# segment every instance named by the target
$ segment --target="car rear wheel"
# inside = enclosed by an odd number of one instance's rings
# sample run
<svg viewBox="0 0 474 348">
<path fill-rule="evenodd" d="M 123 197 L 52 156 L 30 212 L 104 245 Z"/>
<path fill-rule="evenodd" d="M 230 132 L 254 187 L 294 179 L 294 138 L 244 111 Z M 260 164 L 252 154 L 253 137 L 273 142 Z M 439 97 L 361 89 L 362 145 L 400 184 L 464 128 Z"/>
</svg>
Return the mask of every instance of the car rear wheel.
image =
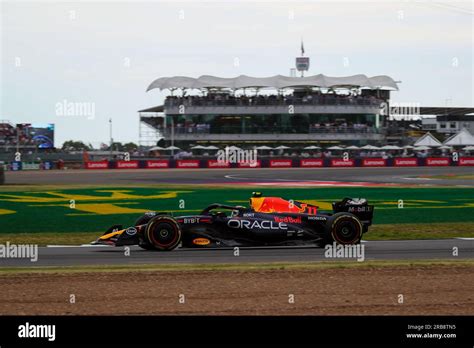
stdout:
<svg viewBox="0 0 474 348">
<path fill-rule="evenodd" d="M 351 245 L 360 243 L 362 237 L 363 229 L 362 225 L 358 218 L 354 215 L 346 212 L 341 212 L 333 215 L 331 217 L 327 222 L 327 231 L 328 237 L 330 236 L 332 240 L 339 244 L 346 245 Z"/>
<path fill-rule="evenodd" d="M 159 215 L 152 218 L 147 224 L 145 228 L 144 237 L 147 243 L 151 245 L 156 249 L 164 251 L 167 251 L 175 249 L 181 241 L 182 233 L 179 224 L 172 217 Z"/>
</svg>

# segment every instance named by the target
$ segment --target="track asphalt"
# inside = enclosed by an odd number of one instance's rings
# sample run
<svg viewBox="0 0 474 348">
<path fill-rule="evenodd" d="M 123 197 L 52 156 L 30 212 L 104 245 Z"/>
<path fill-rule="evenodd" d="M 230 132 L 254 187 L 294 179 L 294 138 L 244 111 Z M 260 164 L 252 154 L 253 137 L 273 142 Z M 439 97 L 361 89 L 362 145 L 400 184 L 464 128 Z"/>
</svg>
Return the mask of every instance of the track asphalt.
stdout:
<svg viewBox="0 0 474 348">
<path fill-rule="evenodd" d="M 281 169 L 207 169 L 191 170 L 187 169 L 133 170 L 94 170 L 40 171 L 6 172 L 6 184 L 51 185 L 87 184 L 91 185 L 116 184 L 226 184 L 232 185 L 248 184 L 285 186 L 294 184 L 306 185 L 351 185 L 359 183 L 363 186 L 368 184 L 425 185 L 474 186 L 473 179 L 459 179 L 431 178 L 430 176 L 471 175 L 474 169 L 469 167 L 416 167 L 412 168 L 328 168 L 306 169 L 299 168 Z M 330 261 L 335 259 L 325 258 L 325 249 L 306 247 L 264 248 L 242 248 L 238 256 L 234 256 L 233 249 L 178 249 L 172 252 L 152 252 L 142 250 L 138 247 L 131 247 L 130 256 L 125 256 L 124 248 L 103 247 L 69 246 L 39 247 L 37 262 L 16 258 L 0 259 L 0 267 L 35 266 L 113 265 L 148 264 L 171 264 L 188 263 L 195 264 L 261 262 L 295 262 Z M 447 239 L 443 240 L 379 241 L 363 242 L 365 250 L 365 260 L 452 259 L 474 258 L 474 239 Z M 459 248 L 459 256 L 453 256 L 453 247 Z"/>
<path fill-rule="evenodd" d="M 124 247 L 94 246 L 51 246 L 38 248 L 38 259 L 35 263 L 26 258 L 14 258 L 0 259 L 0 267 L 70 266 L 89 265 L 124 265 L 145 264 L 152 265 L 175 264 L 213 264 L 295 262 L 338 261 L 356 260 L 356 258 L 333 258 L 325 256 L 325 249 L 314 247 L 279 247 L 239 248 L 239 256 L 234 256 L 234 249 L 230 248 L 210 249 L 178 249 L 168 252 L 147 251 L 135 246 L 130 247 L 130 255 L 126 256 Z M 474 258 L 474 239 L 446 239 L 442 240 L 379 241 L 363 241 L 365 261 L 376 260 L 389 260 L 468 259 Z M 453 247 L 458 249 L 458 256 L 453 256 Z"/>
<path fill-rule="evenodd" d="M 96 170 L 32 171 L 6 172 L 6 184 L 17 185 L 55 185 L 84 184 L 93 185 L 112 184 L 116 185 L 123 184 L 131 185 L 142 184 L 245 184 L 251 183 L 262 184 L 276 184 L 284 186 L 291 186 L 294 182 L 298 185 L 320 186 L 326 184 L 330 186 L 339 183 L 360 183 L 364 186 L 368 183 L 408 185 L 438 185 L 467 186 L 474 187 L 474 180 L 467 178 L 436 178 L 436 176 L 465 175 L 474 175 L 474 167 L 395 167 L 365 168 L 361 167 L 351 168 L 289 168 L 285 169 L 267 168 L 243 169 L 160 169 Z"/>
</svg>

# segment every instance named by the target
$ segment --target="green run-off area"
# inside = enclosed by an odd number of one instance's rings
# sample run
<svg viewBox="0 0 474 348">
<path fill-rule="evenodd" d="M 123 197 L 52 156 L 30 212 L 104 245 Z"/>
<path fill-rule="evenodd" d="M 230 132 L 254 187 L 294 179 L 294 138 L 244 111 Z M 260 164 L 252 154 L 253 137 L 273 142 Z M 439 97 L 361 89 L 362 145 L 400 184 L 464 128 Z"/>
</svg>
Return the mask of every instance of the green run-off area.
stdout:
<svg viewBox="0 0 474 348">
<path fill-rule="evenodd" d="M 253 190 L 259 190 L 266 196 L 280 196 L 288 199 L 299 200 L 318 205 L 321 210 L 330 210 L 331 202 L 347 197 L 363 197 L 368 199 L 370 203 L 375 205 L 374 224 L 464 222 L 474 222 L 474 188 L 415 188 L 365 187 L 286 188 L 210 187 L 184 186 L 179 188 L 147 187 L 88 188 L 75 189 L 60 188 L 26 191 L 0 191 L 0 233 L 36 232 L 103 232 L 112 224 L 130 225 L 144 212 L 149 210 L 170 212 L 176 215 L 196 214 L 210 203 L 222 203 L 248 206 L 248 200 Z"/>
</svg>

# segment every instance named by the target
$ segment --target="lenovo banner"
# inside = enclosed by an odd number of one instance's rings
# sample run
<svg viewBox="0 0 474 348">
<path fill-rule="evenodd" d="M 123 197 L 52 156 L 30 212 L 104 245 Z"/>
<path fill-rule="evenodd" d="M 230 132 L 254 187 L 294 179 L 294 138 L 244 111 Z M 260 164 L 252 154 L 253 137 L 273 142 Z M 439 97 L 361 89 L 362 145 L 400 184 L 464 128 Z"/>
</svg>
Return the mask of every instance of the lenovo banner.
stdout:
<svg viewBox="0 0 474 348">
<path fill-rule="evenodd" d="M 108 161 L 104 160 L 106 161 L 91 161 L 85 162 L 85 168 L 88 169 L 107 169 L 108 167 Z"/>
<path fill-rule="evenodd" d="M 474 157 L 462 157 L 460 158 L 459 159 L 459 166 L 474 166 Z"/>
<path fill-rule="evenodd" d="M 334 167 L 352 167 L 355 165 L 355 161 L 352 159 L 345 160 L 341 159 L 332 159 L 331 162 L 331 166 Z"/>
<path fill-rule="evenodd" d="M 449 166 L 450 164 L 450 159 L 448 158 L 427 158 L 426 161 L 426 165 L 429 166 Z"/>
<path fill-rule="evenodd" d="M 165 168 L 169 168 L 169 161 L 167 160 L 147 160 L 146 163 L 146 168 L 153 169 Z"/>
<path fill-rule="evenodd" d="M 269 165 L 270 163 L 270 167 L 274 168 L 291 167 L 292 167 L 292 160 L 290 159 L 277 159 L 273 160 L 270 160 Z"/>
<path fill-rule="evenodd" d="M 198 168 L 200 167 L 200 163 L 199 160 L 177 160 L 176 163 L 176 167 L 179 168 Z"/>
<path fill-rule="evenodd" d="M 382 158 L 366 158 L 362 160 L 362 166 L 367 167 L 381 167 L 386 166 L 386 160 Z"/>
<path fill-rule="evenodd" d="M 301 160 L 300 161 L 300 167 L 322 167 L 324 166 L 324 162 L 323 159 L 303 159 Z"/>
<path fill-rule="evenodd" d="M 117 161 L 117 169 L 136 169 L 139 167 L 138 162 L 139 161 Z"/>
<path fill-rule="evenodd" d="M 207 163 L 208 168 L 228 168 L 230 167 L 230 163 L 225 161 L 213 160 L 208 160 Z"/>
<path fill-rule="evenodd" d="M 416 158 L 394 158 L 394 163 L 393 161 L 394 166 L 417 166 L 418 164 L 418 159 Z"/>
<path fill-rule="evenodd" d="M 261 166 L 261 160 L 257 160 L 256 162 L 239 162 L 238 164 L 238 168 L 260 168 Z"/>
</svg>

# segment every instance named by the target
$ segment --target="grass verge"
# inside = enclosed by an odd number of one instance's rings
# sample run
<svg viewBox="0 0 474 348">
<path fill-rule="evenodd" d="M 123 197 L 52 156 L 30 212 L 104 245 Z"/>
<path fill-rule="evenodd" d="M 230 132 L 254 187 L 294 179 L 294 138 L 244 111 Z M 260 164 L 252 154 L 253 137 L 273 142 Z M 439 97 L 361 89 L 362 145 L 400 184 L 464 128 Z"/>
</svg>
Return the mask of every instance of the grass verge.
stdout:
<svg viewBox="0 0 474 348">
<path fill-rule="evenodd" d="M 385 224 L 375 225 L 369 228 L 369 232 L 364 237 L 365 240 L 396 240 L 405 239 L 409 240 L 418 239 L 441 239 L 462 237 L 467 238 L 474 237 L 474 222 L 461 222 L 459 223 L 430 223 L 408 224 Z"/>
<path fill-rule="evenodd" d="M 11 244 L 36 244 L 40 246 L 53 245 L 80 245 L 90 243 L 102 234 L 99 232 L 82 232 L 60 233 L 49 232 L 47 233 L 22 233 L 0 234 L 0 244 L 5 244 L 7 241 Z"/>
<path fill-rule="evenodd" d="M 104 265 L 52 267 L 8 267 L 0 268 L 0 275 L 14 275 L 20 273 L 85 273 L 108 272 L 141 272 L 158 271 L 162 272 L 199 271 L 252 271 L 275 270 L 307 270 L 330 269 L 365 268 L 400 267 L 449 267 L 453 266 L 462 267 L 474 267 L 474 260 L 460 259 L 462 260 L 412 260 L 368 261 L 364 262 L 350 261 L 297 262 L 287 263 L 253 263 L 231 264 L 177 264 L 155 265 Z"/>
</svg>

